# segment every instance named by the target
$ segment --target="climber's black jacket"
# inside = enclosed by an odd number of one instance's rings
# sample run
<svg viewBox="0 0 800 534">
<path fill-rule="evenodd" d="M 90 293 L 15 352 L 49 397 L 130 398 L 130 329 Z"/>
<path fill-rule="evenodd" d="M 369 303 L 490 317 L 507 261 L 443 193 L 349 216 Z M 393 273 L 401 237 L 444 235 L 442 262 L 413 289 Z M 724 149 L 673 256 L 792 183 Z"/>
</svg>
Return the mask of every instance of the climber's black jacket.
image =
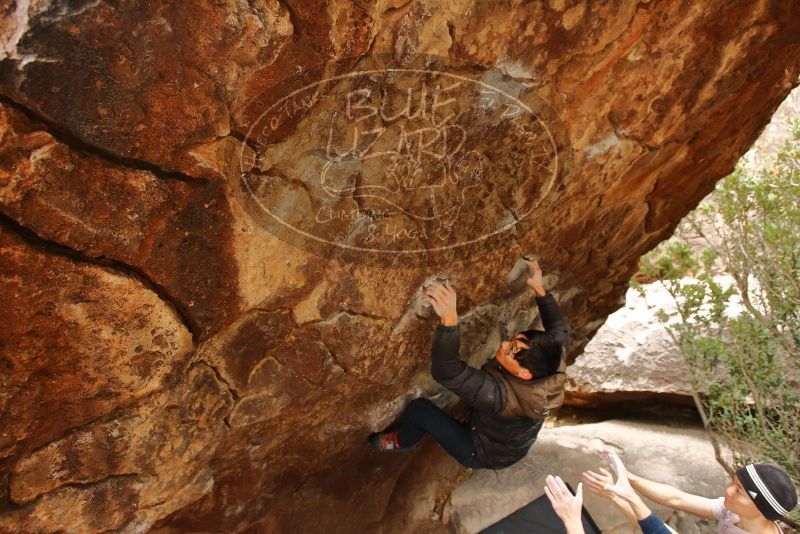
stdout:
<svg viewBox="0 0 800 534">
<path fill-rule="evenodd" d="M 457 395 L 471 406 L 469 422 L 478 457 L 484 467 L 496 469 L 509 466 L 524 457 L 536 438 L 545 417 L 562 404 L 565 378 L 565 364 L 563 356 L 557 373 L 548 377 L 526 381 L 511 375 L 492 357 L 480 370 L 470 366 L 461 360 L 459 354 L 459 325 L 449 326 L 438 325 L 434 334 L 431 356 L 431 373 L 436 381 Z M 552 295 L 548 294 L 536 299 L 545 331 L 565 348 L 569 341 L 569 327 Z"/>
</svg>

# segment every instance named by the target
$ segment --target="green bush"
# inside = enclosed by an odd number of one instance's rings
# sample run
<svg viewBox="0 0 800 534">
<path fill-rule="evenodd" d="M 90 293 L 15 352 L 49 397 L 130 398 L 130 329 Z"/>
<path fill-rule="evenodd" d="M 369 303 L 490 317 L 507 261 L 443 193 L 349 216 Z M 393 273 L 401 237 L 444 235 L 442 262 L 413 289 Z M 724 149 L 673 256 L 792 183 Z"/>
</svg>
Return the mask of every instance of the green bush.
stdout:
<svg viewBox="0 0 800 534">
<path fill-rule="evenodd" d="M 800 486 L 800 291 L 800 123 L 794 123 L 792 139 L 785 144 L 767 170 L 753 171 L 742 165 L 722 181 L 708 198 L 680 224 L 673 237 L 642 258 L 637 279 L 656 280 L 667 289 L 677 303 L 677 317 L 660 316 L 691 366 L 696 404 L 712 437 L 718 459 L 728 471 L 748 461 L 770 461 L 783 467 Z M 731 314 L 732 304 L 741 310 Z"/>
</svg>

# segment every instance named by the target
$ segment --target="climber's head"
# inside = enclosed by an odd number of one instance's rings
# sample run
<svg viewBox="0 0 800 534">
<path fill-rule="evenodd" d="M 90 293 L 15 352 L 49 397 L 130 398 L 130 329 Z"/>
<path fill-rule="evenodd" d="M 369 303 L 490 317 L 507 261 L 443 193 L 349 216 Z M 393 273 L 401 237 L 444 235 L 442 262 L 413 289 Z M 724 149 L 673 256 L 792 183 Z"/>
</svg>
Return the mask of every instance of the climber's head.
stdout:
<svg viewBox="0 0 800 534">
<path fill-rule="evenodd" d="M 557 371 L 561 360 L 562 348 L 551 335 L 539 330 L 528 330 L 517 334 L 513 339 L 502 342 L 496 353 L 496 358 L 506 371 L 520 379 L 528 380 L 544 378 L 553 374 Z"/>
<path fill-rule="evenodd" d="M 731 482 L 725 491 L 724 504 L 727 509 L 745 519 L 751 519 L 762 516 L 771 521 L 777 520 L 787 515 L 797 504 L 797 495 L 796 490 L 789 475 L 773 464 L 750 464 L 737 470 Z"/>
</svg>

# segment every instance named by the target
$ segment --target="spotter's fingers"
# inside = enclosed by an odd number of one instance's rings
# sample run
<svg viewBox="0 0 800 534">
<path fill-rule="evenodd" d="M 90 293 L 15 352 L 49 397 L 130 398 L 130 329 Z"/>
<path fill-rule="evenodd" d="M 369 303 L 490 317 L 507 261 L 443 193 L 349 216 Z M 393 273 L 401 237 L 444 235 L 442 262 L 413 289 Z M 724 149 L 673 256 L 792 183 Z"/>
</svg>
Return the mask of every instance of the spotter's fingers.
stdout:
<svg viewBox="0 0 800 534">
<path fill-rule="evenodd" d="M 563 494 L 567 494 L 572 495 L 572 494 L 569 489 L 560 477 L 561 476 L 555 476 L 555 481 L 562 493 Z"/>
<path fill-rule="evenodd" d="M 551 475 L 548 475 L 545 481 L 546 485 L 555 496 L 563 496 L 565 489 L 558 483 L 559 479 Z"/>
</svg>

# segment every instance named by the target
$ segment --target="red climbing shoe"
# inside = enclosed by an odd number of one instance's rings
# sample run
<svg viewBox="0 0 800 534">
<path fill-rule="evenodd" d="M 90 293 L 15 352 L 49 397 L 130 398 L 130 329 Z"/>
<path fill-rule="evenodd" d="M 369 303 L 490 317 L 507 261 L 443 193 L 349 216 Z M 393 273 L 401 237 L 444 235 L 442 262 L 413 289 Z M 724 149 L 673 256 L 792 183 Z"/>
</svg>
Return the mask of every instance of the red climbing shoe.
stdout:
<svg viewBox="0 0 800 534">
<path fill-rule="evenodd" d="M 385 451 L 398 452 L 411 451 L 415 449 L 415 446 L 405 447 L 400 447 L 398 443 L 398 431 L 392 432 L 380 432 L 371 434 L 368 438 L 368 440 L 372 447 L 379 451 Z"/>
</svg>

